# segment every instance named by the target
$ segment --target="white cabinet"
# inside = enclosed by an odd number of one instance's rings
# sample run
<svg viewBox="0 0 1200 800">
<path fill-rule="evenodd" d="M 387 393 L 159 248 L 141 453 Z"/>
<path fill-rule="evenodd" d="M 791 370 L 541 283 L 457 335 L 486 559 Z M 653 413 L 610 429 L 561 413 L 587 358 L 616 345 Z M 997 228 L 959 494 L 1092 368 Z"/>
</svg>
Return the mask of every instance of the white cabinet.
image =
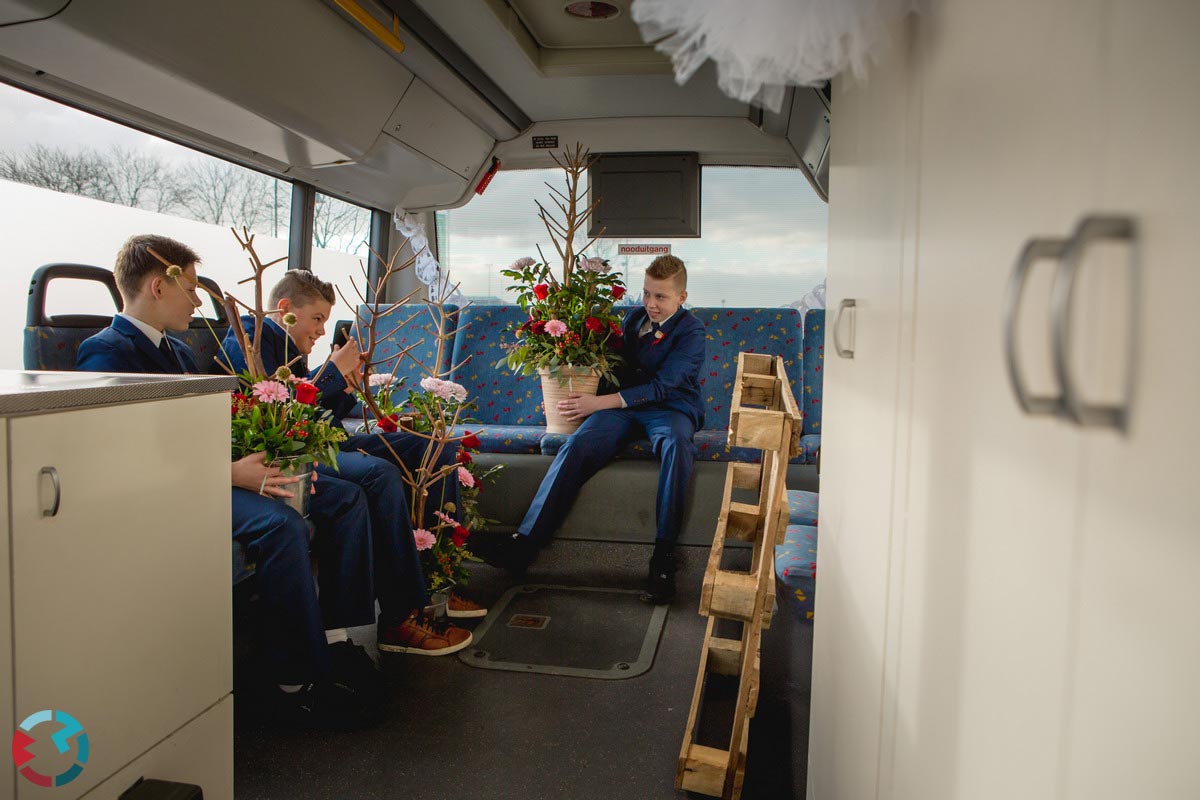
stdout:
<svg viewBox="0 0 1200 800">
<path fill-rule="evenodd" d="M 12 681 L 0 685 L 15 687 L 13 715 L 16 724 L 33 712 L 52 708 L 70 713 L 87 730 L 91 757 L 77 780 L 56 789 L 56 796 L 78 797 L 229 695 L 232 689 L 231 608 L 228 543 L 230 512 L 227 394 L 221 393 L 8 419 L 10 522 L 12 600 Z M 45 790 L 17 776 L 16 797 L 42 797 Z M 59 484 L 58 492 L 43 468 L 52 468 Z"/>
<path fill-rule="evenodd" d="M 1091 798 L 1200 796 L 1194 757 L 1200 750 L 1200 693 L 1189 671 L 1200 657 L 1200 634 L 1187 591 L 1200 564 L 1200 501 L 1192 484 L 1200 438 L 1197 415 L 1200 275 L 1194 264 L 1200 249 L 1200 107 L 1193 89 L 1200 78 L 1200 7 L 1191 2 L 1116 3 L 1105 0 L 1072 0 L 1054 3 L 936 3 L 896 36 L 892 51 L 863 87 L 837 86 L 831 174 L 829 306 L 858 293 L 854 361 L 826 357 L 821 530 L 817 594 L 810 785 L 812 799 Z M 1114 401 L 1126 372 L 1125 341 L 1136 336 L 1134 403 L 1127 433 L 1078 426 L 1068 419 L 1027 415 L 1012 398 L 1003 335 L 1006 288 L 1017 256 L 1031 237 L 1066 238 L 1082 218 L 1095 212 L 1127 215 L 1138 225 L 1142 307 L 1136 324 L 1126 311 L 1129 250 L 1094 247 L 1079 264 L 1083 278 L 1071 316 L 1070 368 L 1089 397 Z M 1035 266 L 1017 320 L 1019 362 L 1035 394 L 1054 393 L 1050 322 L 1052 263 Z"/>
</svg>

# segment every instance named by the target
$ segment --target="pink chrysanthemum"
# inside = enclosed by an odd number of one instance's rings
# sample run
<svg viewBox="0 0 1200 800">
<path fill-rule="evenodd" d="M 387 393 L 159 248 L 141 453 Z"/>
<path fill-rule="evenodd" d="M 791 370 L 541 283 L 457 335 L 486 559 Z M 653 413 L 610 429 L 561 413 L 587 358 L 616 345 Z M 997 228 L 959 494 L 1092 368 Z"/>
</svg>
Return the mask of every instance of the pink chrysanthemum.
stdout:
<svg viewBox="0 0 1200 800">
<path fill-rule="evenodd" d="M 431 549 L 436 542 L 436 537 L 429 531 L 422 528 L 418 528 L 413 531 L 414 538 L 416 545 L 416 550 L 421 551 Z"/>
<path fill-rule="evenodd" d="M 536 263 L 535 260 L 530 257 L 523 257 L 518 259 L 511 265 L 510 269 L 519 270 L 527 267 L 532 266 Z"/>
<path fill-rule="evenodd" d="M 395 383 L 396 379 L 392 374 L 372 373 L 369 378 L 369 385 L 373 387 L 386 386 Z"/>
<path fill-rule="evenodd" d="M 282 383 L 272 380 L 264 380 L 255 384 L 252 389 L 252 393 L 255 398 L 262 402 L 285 402 L 290 399 L 290 395 L 286 386 Z"/>
<path fill-rule="evenodd" d="M 553 319 L 546 322 L 545 331 L 551 336 L 557 338 L 562 336 L 568 332 L 568 326 L 562 321 L 557 319 Z"/>
<path fill-rule="evenodd" d="M 439 510 L 434 512 L 435 516 L 442 521 L 452 526 L 458 525 L 456 521 L 446 513 Z"/>
<path fill-rule="evenodd" d="M 425 377 L 420 382 L 421 387 L 427 391 L 447 401 L 454 400 L 461 402 L 465 401 L 467 397 L 467 390 L 460 384 L 431 377 Z"/>
<path fill-rule="evenodd" d="M 473 475 L 464 467 L 460 466 L 457 471 L 458 479 L 462 485 L 468 488 L 473 488 L 476 483 Z"/>
</svg>

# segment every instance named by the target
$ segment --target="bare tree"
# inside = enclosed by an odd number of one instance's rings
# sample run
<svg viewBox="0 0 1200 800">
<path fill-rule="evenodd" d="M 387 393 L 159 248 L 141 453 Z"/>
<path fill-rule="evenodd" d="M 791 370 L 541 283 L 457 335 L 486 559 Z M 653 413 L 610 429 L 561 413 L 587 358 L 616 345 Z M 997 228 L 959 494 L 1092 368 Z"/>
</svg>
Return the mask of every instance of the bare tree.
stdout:
<svg viewBox="0 0 1200 800">
<path fill-rule="evenodd" d="M 0 153 L 0 178 L 61 192 L 99 199 L 103 199 L 100 157 L 93 151 L 87 150 L 75 153 L 38 144 L 22 153 Z"/>
<path fill-rule="evenodd" d="M 368 240 L 371 213 L 366 209 L 318 193 L 315 200 L 314 233 L 314 245 L 319 248 L 328 249 L 335 249 L 350 253 L 357 253 Z"/>
</svg>

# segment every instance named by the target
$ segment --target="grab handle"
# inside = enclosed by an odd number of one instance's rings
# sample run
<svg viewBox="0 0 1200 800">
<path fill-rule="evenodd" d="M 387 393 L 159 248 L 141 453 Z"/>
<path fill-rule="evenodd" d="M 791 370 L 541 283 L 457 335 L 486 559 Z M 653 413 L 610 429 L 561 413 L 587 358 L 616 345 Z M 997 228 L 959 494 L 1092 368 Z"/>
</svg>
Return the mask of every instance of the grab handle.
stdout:
<svg viewBox="0 0 1200 800">
<path fill-rule="evenodd" d="M 1063 394 L 1043 396 L 1035 396 L 1030 393 L 1023 379 L 1017 360 L 1016 323 L 1025 284 L 1035 262 L 1045 259 L 1059 260 L 1067 247 L 1067 239 L 1035 238 L 1027 241 L 1018 258 L 1008 285 L 1003 311 L 1006 361 L 1011 388 L 1021 409 L 1029 415 L 1042 415 L 1055 416 L 1063 411 Z"/>
</svg>

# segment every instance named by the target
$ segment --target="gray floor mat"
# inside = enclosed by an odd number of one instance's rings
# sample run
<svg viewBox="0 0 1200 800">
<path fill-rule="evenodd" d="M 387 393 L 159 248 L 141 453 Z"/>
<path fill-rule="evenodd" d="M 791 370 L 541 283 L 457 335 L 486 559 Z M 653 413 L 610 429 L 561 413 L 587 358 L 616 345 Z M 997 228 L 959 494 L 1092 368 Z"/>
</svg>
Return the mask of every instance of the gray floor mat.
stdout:
<svg viewBox="0 0 1200 800">
<path fill-rule="evenodd" d="M 513 587 L 500 598 L 475 634 L 475 644 L 459 653 L 460 660 L 472 667 L 614 680 L 635 677 L 650 670 L 667 615 L 668 606 L 652 606 L 639 600 L 639 590 L 528 584 Z"/>
</svg>

